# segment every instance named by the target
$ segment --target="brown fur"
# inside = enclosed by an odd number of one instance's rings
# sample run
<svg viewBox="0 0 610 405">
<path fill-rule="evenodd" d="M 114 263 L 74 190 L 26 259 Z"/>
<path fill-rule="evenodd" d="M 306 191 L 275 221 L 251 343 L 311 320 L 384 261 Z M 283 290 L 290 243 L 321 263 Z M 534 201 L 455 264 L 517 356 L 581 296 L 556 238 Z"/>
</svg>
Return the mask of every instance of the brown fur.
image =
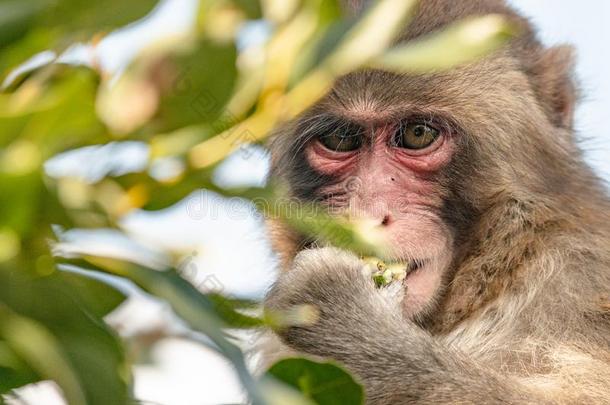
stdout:
<svg viewBox="0 0 610 405">
<path fill-rule="evenodd" d="M 425 0 L 401 40 L 412 40 L 465 16 L 501 13 L 521 25 L 523 34 L 506 48 L 483 60 L 445 73 L 405 76 L 376 71 L 357 72 L 341 78 L 328 96 L 296 122 L 289 124 L 273 143 L 273 178 L 289 186 L 296 198 L 318 199 L 317 189 L 333 180 L 314 173 L 302 153 L 301 124 L 314 125 L 322 111 L 348 117 L 361 114 L 365 104 L 368 119 L 398 117 L 408 111 L 445 116 L 463 136 L 451 164 L 438 178 L 446 202 L 442 215 L 454 235 L 453 260 L 436 305 L 415 319 L 417 326 L 391 315 L 392 320 L 408 325 L 395 326 L 380 320 L 370 326 L 363 320 L 371 317 L 370 309 L 355 302 L 359 294 L 377 300 L 366 295 L 362 286 L 344 299 L 334 297 L 332 311 L 328 308 L 329 294 L 341 295 L 337 285 L 352 291 L 359 282 L 348 277 L 341 283 L 341 262 L 332 267 L 333 291 L 322 285 L 324 260 L 332 261 L 337 252 L 317 255 L 318 264 L 297 260 L 296 270 L 305 275 L 284 275 L 269 296 L 269 305 L 281 307 L 309 300 L 326 308 L 329 319 L 323 319 L 318 332 L 296 328 L 281 337 L 299 351 L 343 361 L 363 379 L 371 403 L 453 402 L 568 403 L 610 403 L 610 202 L 604 186 L 584 162 L 572 129 L 576 87 L 571 77 L 572 53 L 569 47 L 543 49 L 529 24 L 499 0 Z M 275 226 L 275 248 L 284 254 L 286 270 L 304 243 L 294 232 Z M 414 357 L 390 350 L 396 359 L 388 359 L 366 335 L 366 331 L 376 336 L 374 340 L 408 350 Z M 342 333 L 359 336 L 359 340 L 335 342 Z M 377 353 L 381 361 L 355 353 L 359 350 Z M 380 385 L 399 384 L 388 393 L 380 393 Z M 384 333 L 403 333 L 405 337 L 385 340 Z M 342 258 L 344 268 L 356 265 L 348 258 Z M 358 333 L 349 330 L 355 317 Z M 420 343 L 415 349 L 403 340 Z M 410 376 L 406 382 L 396 375 Z"/>
</svg>

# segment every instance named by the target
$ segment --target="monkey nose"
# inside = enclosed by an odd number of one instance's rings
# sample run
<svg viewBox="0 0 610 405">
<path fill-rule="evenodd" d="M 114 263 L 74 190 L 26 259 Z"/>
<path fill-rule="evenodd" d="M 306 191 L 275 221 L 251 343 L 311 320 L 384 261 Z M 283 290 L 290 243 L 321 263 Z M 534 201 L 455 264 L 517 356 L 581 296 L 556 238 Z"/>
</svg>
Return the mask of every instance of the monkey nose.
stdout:
<svg viewBox="0 0 610 405">
<path fill-rule="evenodd" d="M 391 218 L 389 214 L 386 214 L 381 220 L 380 225 L 383 226 L 388 226 L 391 222 Z"/>
</svg>

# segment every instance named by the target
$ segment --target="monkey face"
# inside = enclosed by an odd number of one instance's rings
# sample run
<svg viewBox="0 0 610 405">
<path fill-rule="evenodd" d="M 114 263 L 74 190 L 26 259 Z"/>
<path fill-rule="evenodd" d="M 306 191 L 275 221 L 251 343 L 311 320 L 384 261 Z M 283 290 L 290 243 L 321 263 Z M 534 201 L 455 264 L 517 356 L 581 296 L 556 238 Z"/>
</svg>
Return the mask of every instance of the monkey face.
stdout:
<svg viewBox="0 0 610 405">
<path fill-rule="evenodd" d="M 454 135 L 445 123 L 414 116 L 397 121 L 383 120 L 373 123 L 348 121 L 344 118 L 329 117 L 323 130 L 309 142 L 304 151 L 307 162 L 313 171 L 335 180 L 320 187 L 317 193 L 320 200 L 333 212 L 355 218 L 373 220 L 385 241 L 384 260 L 410 263 L 410 271 L 405 282 L 408 293 L 404 302 L 405 312 L 410 315 L 418 314 L 431 305 L 441 287 L 443 276 L 451 258 L 450 251 L 452 234 L 441 218 L 443 202 L 442 190 L 438 185 L 437 175 L 450 161 L 454 147 Z"/>
<path fill-rule="evenodd" d="M 414 317 L 430 312 L 441 295 L 450 272 L 450 265 L 454 257 L 455 226 L 445 219 L 456 215 L 444 215 L 448 209 L 454 211 L 459 204 L 448 205 L 452 192 L 449 172 L 462 142 L 462 135 L 451 116 L 441 111 L 433 113 L 421 103 L 406 103 L 403 95 L 413 91 L 408 82 L 393 90 L 402 89 L 394 99 L 384 99 L 382 94 L 374 94 L 371 85 L 375 79 L 381 83 L 392 77 L 380 72 L 373 75 L 366 73 L 351 75 L 339 81 L 329 97 L 298 120 L 288 133 L 276 139 L 288 150 L 275 161 L 275 177 L 284 177 L 297 198 L 319 202 L 335 214 L 374 221 L 383 240 L 383 259 L 387 262 L 406 262 L 411 270 L 404 283 L 407 290 L 403 304 L 405 314 Z M 272 149 L 277 154 L 282 145 L 276 143 Z M 278 171 L 283 165 L 285 170 L 278 176 Z"/>
</svg>

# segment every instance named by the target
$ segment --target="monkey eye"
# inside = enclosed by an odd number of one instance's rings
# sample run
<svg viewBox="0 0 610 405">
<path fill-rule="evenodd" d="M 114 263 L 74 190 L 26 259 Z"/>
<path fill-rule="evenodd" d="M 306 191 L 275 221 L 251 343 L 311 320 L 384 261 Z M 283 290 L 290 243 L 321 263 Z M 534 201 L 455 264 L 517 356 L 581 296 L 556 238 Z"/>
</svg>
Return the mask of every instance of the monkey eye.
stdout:
<svg viewBox="0 0 610 405">
<path fill-rule="evenodd" d="M 344 127 L 336 129 L 330 133 L 319 136 L 319 142 L 327 149 L 336 152 L 350 152 L 359 149 L 363 143 L 363 129 L 352 124 Z"/>
<path fill-rule="evenodd" d="M 440 133 L 438 130 L 424 123 L 401 123 L 394 136 L 393 141 L 393 145 L 399 147 L 412 150 L 421 150 L 426 148 L 433 144 L 439 137 Z"/>
</svg>

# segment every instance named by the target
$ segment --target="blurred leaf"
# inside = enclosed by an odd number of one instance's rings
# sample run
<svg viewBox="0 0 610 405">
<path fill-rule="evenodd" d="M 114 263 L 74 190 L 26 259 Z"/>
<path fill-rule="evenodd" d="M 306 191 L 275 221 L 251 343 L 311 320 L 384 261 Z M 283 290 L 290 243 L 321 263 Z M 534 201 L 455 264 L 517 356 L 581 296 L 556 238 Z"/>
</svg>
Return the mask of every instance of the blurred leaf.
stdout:
<svg viewBox="0 0 610 405">
<path fill-rule="evenodd" d="M 76 273 L 62 271 L 58 271 L 48 277 L 57 279 L 57 283 L 61 283 L 73 292 L 73 296 L 80 302 L 82 302 L 89 312 L 93 314 L 98 318 L 103 318 L 125 301 L 126 296 L 115 288 L 99 280 Z"/>
<path fill-rule="evenodd" d="M 202 171 L 194 171 L 189 173 L 186 177 L 180 178 L 174 182 L 160 182 L 153 178 L 147 173 L 137 173 L 129 174 L 116 178 L 117 182 L 126 188 L 138 185 L 150 190 L 155 190 L 149 196 L 148 200 L 142 209 L 154 211 L 166 208 L 177 203 L 201 187 L 206 187 L 210 182 L 210 174 Z"/>
<path fill-rule="evenodd" d="M 4 76 L 3 71 L 8 67 L 15 67 L 34 54 L 50 48 L 64 48 L 69 44 L 79 40 L 89 40 L 93 34 L 106 32 L 134 21 L 150 12 L 158 0 L 141 0 L 135 1 L 107 0 L 100 2 L 95 2 L 84 0 L 0 0 L 0 50 L 9 45 L 15 45 L 11 50 L 10 65 L 3 56 L 0 59 L 0 79 Z M 22 49 L 28 49 L 30 54 L 24 54 Z"/>
<path fill-rule="evenodd" d="M 272 218 L 281 220 L 288 224 L 298 231 L 304 234 L 342 248 L 351 250 L 366 255 L 383 255 L 384 247 L 384 240 L 381 232 L 375 221 L 369 221 L 365 219 L 351 219 L 343 216 L 331 215 L 326 208 L 318 204 L 305 202 L 287 197 L 281 190 L 275 190 L 271 187 L 264 188 L 228 189 L 221 190 L 226 197 L 240 197 L 249 199 L 266 218 Z"/>
<path fill-rule="evenodd" d="M 262 18 L 262 11 L 260 2 L 257 0 L 254 1 L 250 0 L 231 0 L 230 3 L 234 4 L 245 12 L 247 17 L 250 19 L 258 19 Z"/>
<path fill-rule="evenodd" d="M 232 298 L 221 295 L 223 294 L 211 293 L 207 293 L 206 296 L 213 302 L 219 300 L 235 309 L 255 309 L 259 307 L 260 303 L 255 300 L 239 298 Z"/>
<path fill-rule="evenodd" d="M 302 57 L 302 51 L 308 44 L 316 32 L 323 32 L 327 26 L 339 17 L 339 8 L 337 2 L 333 1 L 317 1 L 305 2 L 305 6 L 290 20 L 284 24 L 272 38 L 267 48 L 266 59 L 268 63 L 264 66 L 264 72 L 255 71 L 250 73 L 249 79 L 241 82 L 240 92 L 231 100 L 229 114 L 236 110 L 237 116 L 234 125 L 216 136 L 193 147 L 189 154 L 189 159 L 192 167 L 197 169 L 213 166 L 243 144 L 258 142 L 266 138 L 280 118 L 290 118 L 301 111 L 293 111 L 283 105 L 285 100 L 289 106 L 297 103 L 294 97 L 282 95 L 296 65 Z M 331 76 L 320 85 L 313 80 L 308 81 L 306 85 L 301 87 L 308 90 L 320 89 L 308 100 L 309 104 L 301 103 L 303 109 L 318 99 L 330 85 L 333 78 Z M 250 105 L 260 86 L 261 93 L 260 109 L 253 115 L 242 121 L 241 115 Z"/>
<path fill-rule="evenodd" d="M 259 0 L 208 0 L 202 1 L 200 0 L 197 21 L 198 29 L 201 31 L 206 31 L 207 25 L 214 22 L 214 18 L 218 17 L 217 11 L 222 10 L 231 10 L 238 13 L 242 13 L 246 19 L 257 20 L 262 18 L 262 12 L 261 5 Z"/>
<path fill-rule="evenodd" d="M 266 324 L 273 330 L 280 330 L 294 326 L 310 326 L 315 324 L 319 319 L 319 308 L 313 305 L 305 304 L 294 306 L 286 310 L 280 311 L 274 311 L 267 309 L 264 310 L 264 316 Z"/>
<path fill-rule="evenodd" d="M 35 17 L 39 16 L 43 10 L 51 5 L 51 0 L 46 1 L 44 0 L 2 0 L 0 3 L 0 49 L 7 45 L 16 41 L 23 37 L 32 26 L 35 21 Z"/>
<path fill-rule="evenodd" d="M 87 256 L 82 259 L 97 269 L 128 278 L 137 284 L 140 288 L 168 302 L 176 314 L 188 323 L 194 329 L 203 333 L 216 345 L 219 351 L 233 364 L 240 379 L 255 404 L 265 404 L 263 398 L 247 367 L 241 350 L 227 339 L 224 331 L 234 320 L 224 321 L 216 311 L 218 307 L 208 299 L 191 284 L 173 270 L 159 271 L 145 268 L 128 262 L 107 258 Z"/>
<path fill-rule="evenodd" d="M 356 22 L 356 20 L 331 20 L 330 24 L 321 25 L 320 29 L 314 35 L 314 39 L 307 44 L 299 57 L 291 74 L 291 85 L 297 84 L 309 73 L 319 66 L 321 62 L 327 59 L 340 42 L 347 32 L 351 30 Z"/>
<path fill-rule="evenodd" d="M 18 315 L 9 310 L 6 306 L 0 304 L 0 335 L 20 357 L 24 358 L 38 373 L 42 379 L 51 379 L 58 383 L 70 404 L 86 404 L 85 395 L 75 372 L 55 336 L 42 325 L 30 319 Z"/>
<path fill-rule="evenodd" d="M 326 62 L 335 74 L 344 74 L 361 66 L 384 52 L 387 47 L 391 45 L 398 35 L 404 28 L 417 5 L 417 0 L 382 0 L 373 4 L 347 34 Z"/>
<path fill-rule="evenodd" d="M 55 30 L 49 30 L 39 27 L 35 27 L 23 38 L 0 51 L 0 94 L 5 93 L 12 92 L 30 78 L 34 76 L 43 69 L 47 68 L 57 61 L 59 55 L 50 49 L 52 45 L 57 39 L 59 32 Z"/>
<path fill-rule="evenodd" d="M 281 360 L 273 365 L 266 373 L 299 390 L 305 397 L 314 400 L 317 405 L 327 405 L 344 404 L 355 405 L 364 403 L 364 392 L 362 386 L 354 380 L 347 371 L 331 362 L 315 362 L 301 357 Z"/>
<path fill-rule="evenodd" d="M 173 41 L 148 50 L 142 54 L 116 82 L 111 80 L 103 83 L 97 102 L 97 111 L 106 124 L 116 132 L 122 134 L 130 133 L 149 123 L 149 132 L 167 132 L 193 124 L 211 123 L 219 119 L 225 105 L 231 96 L 236 78 L 237 72 L 235 65 L 236 51 L 233 44 L 220 44 L 209 41 L 200 41 L 190 45 L 188 39 L 183 39 L 180 44 Z"/>
<path fill-rule="evenodd" d="M 2 210 L 0 210 L 0 225 L 13 229 L 20 234 L 28 234 L 29 230 L 34 226 L 36 216 L 37 205 L 33 202 L 39 200 L 43 185 L 37 172 L 26 176 L 7 176 L 0 174 L 0 189 L 3 191 L 0 194 L 0 206 L 2 206 Z"/>
<path fill-rule="evenodd" d="M 254 301 L 238 299 L 227 297 L 220 294 L 213 293 L 204 295 L 212 304 L 217 315 L 231 328 L 252 328 L 264 326 L 264 321 L 258 317 L 250 316 L 239 311 L 242 310 L 255 310 L 259 308 L 260 304 Z"/>
<path fill-rule="evenodd" d="M 23 236 L 28 236 L 34 225 L 38 225 L 37 230 L 42 238 L 49 229 L 43 225 L 59 220 L 63 225 L 65 219 L 64 212 L 47 191 L 43 182 L 42 165 L 43 161 L 60 151 L 73 146 L 80 146 L 105 140 L 105 130 L 95 115 L 93 100 L 97 83 L 97 75 L 89 69 L 74 68 L 58 65 L 41 71 L 37 77 L 29 80 L 12 93 L 0 94 L 0 187 L 3 191 L 0 200 L 3 209 L 0 213 L 0 224 L 12 228 Z"/>
<path fill-rule="evenodd" d="M 198 144 L 191 148 L 188 155 L 190 165 L 195 169 L 199 169 L 208 168 L 218 163 L 234 151 L 244 144 L 257 142 L 266 138 L 277 123 L 279 116 L 282 99 L 278 99 L 270 106 L 252 115 L 247 119 L 217 135 Z"/>
<path fill-rule="evenodd" d="M 52 379 L 58 382 L 71 403 L 104 404 L 120 404 L 128 402 L 129 394 L 128 390 L 129 374 L 118 338 L 78 297 L 86 291 L 75 293 L 72 287 L 53 277 L 34 277 L 26 276 L 23 271 L 14 271 L 3 268 L 0 271 L 0 303 L 2 320 L 0 326 L 2 337 L 21 358 L 36 371 L 40 379 Z"/>
<path fill-rule="evenodd" d="M 23 35 L 29 27 L 40 26 L 49 28 L 60 27 L 64 33 L 79 34 L 72 39 L 81 38 L 102 31 L 106 31 L 123 26 L 145 16 L 157 4 L 157 0 L 141 0 L 130 2 L 118 0 L 106 0 L 102 2 L 94 2 L 83 0 L 1 0 L 0 5 L 0 45 L 5 41 L 17 39 L 19 34 Z"/>
<path fill-rule="evenodd" d="M 276 379 L 269 375 L 267 375 L 260 379 L 259 384 L 262 388 L 263 395 L 268 405 L 284 405 L 288 404 L 293 405 L 317 405 L 317 403 L 306 397 L 295 388 Z"/>
<path fill-rule="evenodd" d="M 144 16 L 151 11 L 158 2 L 157 0 L 140 0 L 134 1 L 112 0 L 106 0 L 97 2 L 85 0 L 57 0 L 54 7 L 45 12 L 43 23 L 48 26 L 59 26 L 67 32 L 79 33 L 81 37 L 103 31 L 108 31 L 114 28 L 123 26 L 136 20 Z"/>
<path fill-rule="evenodd" d="M 183 278 L 174 270 L 170 269 L 163 271 L 154 270 L 130 263 L 112 259 L 96 257 L 83 257 L 87 262 L 94 265 L 97 269 L 121 276 L 126 276 L 144 290 L 168 301 L 174 307 L 175 311 L 198 330 L 205 333 L 213 339 L 217 339 L 222 342 L 225 338 L 223 329 L 238 327 L 243 328 L 262 326 L 262 321 L 257 318 L 245 315 L 235 310 L 242 307 L 243 302 L 215 294 L 208 296 L 200 292 L 189 282 Z"/>
<path fill-rule="evenodd" d="M 0 229 L 0 263 L 8 261 L 12 259 L 20 253 L 21 247 L 21 243 L 20 236 L 10 227 L 5 226 Z"/>
<path fill-rule="evenodd" d="M 369 63 L 369 67 L 388 70 L 398 73 L 427 73 L 440 70 L 445 70 L 461 64 L 474 61 L 502 46 L 516 34 L 516 28 L 499 15 L 489 15 L 481 17 L 471 18 L 454 24 L 442 31 L 415 42 L 407 44 L 391 49 L 381 57 L 373 60 Z"/>
<path fill-rule="evenodd" d="M 311 7 L 307 7 L 307 3 L 292 19 L 282 26 L 280 28 L 276 35 L 273 36 L 267 46 L 266 51 L 265 77 L 262 89 L 263 104 L 265 97 L 277 97 L 276 92 L 282 92 L 285 90 L 287 83 L 296 61 L 300 55 L 303 48 L 311 38 L 317 29 L 320 17 L 317 9 Z M 270 1 L 269 4 L 276 4 L 280 5 L 288 2 L 282 2 Z"/>
<path fill-rule="evenodd" d="M 301 2 L 300 0 L 284 0 L 280 1 L 274 0 L 260 0 L 262 6 L 264 18 L 278 25 L 284 23 L 292 17 L 297 10 Z"/>
<path fill-rule="evenodd" d="M 156 135 L 151 138 L 149 142 L 151 149 L 151 158 L 175 157 L 184 155 L 195 145 L 203 139 L 206 139 L 215 134 L 214 127 L 203 125 L 197 126 L 188 126 L 172 132 Z"/>
<path fill-rule="evenodd" d="M 299 82 L 286 96 L 284 111 L 282 118 L 285 120 L 292 119 L 304 111 L 325 95 L 331 88 L 336 78 L 351 71 L 355 71 L 385 51 L 405 25 L 416 5 L 417 0 L 382 0 L 372 5 L 360 19 L 351 25 L 346 34 L 342 36 L 335 49 L 314 69 Z M 336 40 L 331 37 L 331 45 Z M 338 34 L 343 33 L 340 28 Z"/>
<path fill-rule="evenodd" d="M 233 44 L 220 44 L 207 41 L 202 41 L 197 44 L 194 52 L 183 55 L 178 55 L 174 62 L 179 69 L 175 74 L 173 90 L 166 96 L 162 98 L 155 124 L 157 128 L 166 131 L 192 124 L 204 122 L 213 122 L 219 118 L 225 105 L 230 98 L 234 87 L 237 74 L 235 63 L 236 57 L 236 50 Z"/>
<path fill-rule="evenodd" d="M 0 340 L 0 394 L 6 393 L 12 389 L 34 382 L 38 380 L 38 376 L 34 370 L 16 353 L 7 342 Z"/>
<path fill-rule="evenodd" d="M 0 145 L 7 144 L 19 136 L 24 140 L 35 142 L 41 158 L 45 160 L 55 154 L 68 148 L 100 142 L 107 139 L 105 129 L 96 116 L 94 102 L 98 81 L 97 74 L 90 69 L 73 67 L 64 65 L 53 65 L 40 71 L 36 77 L 32 78 L 12 93 L 0 94 Z"/>
<path fill-rule="evenodd" d="M 270 216 L 281 219 L 300 232 L 339 247 L 357 252 L 364 255 L 379 255 L 383 250 L 382 234 L 374 221 L 358 220 L 352 220 L 342 217 L 333 216 L 327 213 L 324 208 L 314 204 L 299 203 L 277 204 L 270 205 L 271 209 Z"/>
</svg>

